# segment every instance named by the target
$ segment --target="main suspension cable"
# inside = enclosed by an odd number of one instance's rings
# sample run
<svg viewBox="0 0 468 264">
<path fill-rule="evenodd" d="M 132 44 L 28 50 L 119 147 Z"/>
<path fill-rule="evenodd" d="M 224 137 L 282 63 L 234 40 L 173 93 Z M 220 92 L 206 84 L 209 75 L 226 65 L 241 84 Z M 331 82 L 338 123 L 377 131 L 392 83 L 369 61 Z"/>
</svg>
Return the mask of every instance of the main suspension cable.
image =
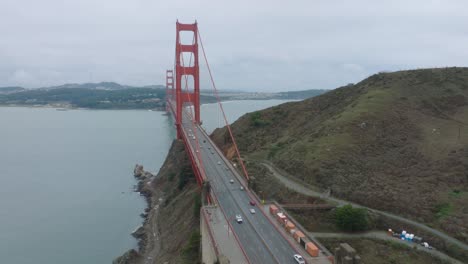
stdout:
<svg viewBox="0 0 468 264">
<path fill-rule="evenodd" d="M 220 108 L 222 113 L 232 141 L 236 151 L 237 156 L 241 165 L 245 176 L 248 181 L 250 179 L 243 161 L 241 158 L 240 154 L 230 126 L 223 108 L 214 80 L 207 58 L 201 36 L 200 30 L 198 30 L 198 35 L 202 49 L 203 54 L 204 58 L 210 77 L 213 88 Z"/>
</svg>

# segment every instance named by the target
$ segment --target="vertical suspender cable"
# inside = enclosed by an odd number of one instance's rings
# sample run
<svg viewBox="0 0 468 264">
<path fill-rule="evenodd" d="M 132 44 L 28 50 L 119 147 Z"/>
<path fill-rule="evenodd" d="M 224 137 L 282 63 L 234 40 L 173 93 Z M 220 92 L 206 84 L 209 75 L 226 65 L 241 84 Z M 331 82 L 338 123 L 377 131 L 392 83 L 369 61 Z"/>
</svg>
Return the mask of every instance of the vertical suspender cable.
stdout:
<svg viewBox="0 0 468 264">
<path fill-rule="evenodd" d="M 227 127 L 232 141 L 236 151 L 237 155 L 238 158 L 243 170 L 245 178 L 249 181 L 249 177 L 243 161 L 241 158 L 235 139 L 232 133 L 232 131 L 228 121 L 227 120 L 223 107 L 220 100 L 219 96 L 213 77 L 207 58 L 204 48 L 203 43 L 200 32 L 200 30 L 198 30 L 198 35 L 202 49 L 202 50 L 204 57 L 205 62 L 207 66 L 213 88 L 220 108 L 224 118 L 225 123 Z"/>
</svg>

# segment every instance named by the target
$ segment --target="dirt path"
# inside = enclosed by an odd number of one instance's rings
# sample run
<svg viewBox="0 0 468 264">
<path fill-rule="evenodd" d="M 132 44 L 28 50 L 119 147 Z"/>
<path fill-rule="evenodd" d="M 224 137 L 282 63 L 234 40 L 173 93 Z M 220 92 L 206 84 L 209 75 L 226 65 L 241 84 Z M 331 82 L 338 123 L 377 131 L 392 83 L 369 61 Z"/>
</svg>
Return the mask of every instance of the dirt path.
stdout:
<svg viewBox="0 0 468 264">
<path fill-rule="evenodd" d="M 309 196 L 319 197 L 325 200 L 341 205 L 350 204 L 355 207 L 364 208 L 372 212 L 403 222 L 407 223 L 422 229 L 438 237 L 443 239 L 447 242 L 454 244 L 463 249 L 468 251 L 468 245 L 442 232 L 415 221 L 396 215 L 386 212 L 374 209 L 347 201 L 339 199 L 332 197 L 327 194 L 314 190 L 312 186 L 308 186 L 303 183 L 300 183 L 295 180 L 287 173 L 275 167 L 270 163 L 266 161 L 259 162 L 268 169 L 272 174 L 278 180 L 287 187 L 299 193 Z"/>
<path fill-rule="evenodd" d="M 387 233 L 379 231 L 369 231 L 371 232 L 355 233 L 352 234 L 348 233 L 330 233 L 312 232 L 308 232 L 308 234 L 314 237 L 321 238 L 366 238 L 382 240 L 387 241 L 394 241 L 392 242 L 403 244 L 411 248 L 415 246 L 417 250 L 420 250 L 437 257 L 441 259 L 449 261 L 451 263 L 461 264 L 463 263 L 437 250 L 430 250 L 414 243 L 402 240 L 389 236 Z"/>
</svg>

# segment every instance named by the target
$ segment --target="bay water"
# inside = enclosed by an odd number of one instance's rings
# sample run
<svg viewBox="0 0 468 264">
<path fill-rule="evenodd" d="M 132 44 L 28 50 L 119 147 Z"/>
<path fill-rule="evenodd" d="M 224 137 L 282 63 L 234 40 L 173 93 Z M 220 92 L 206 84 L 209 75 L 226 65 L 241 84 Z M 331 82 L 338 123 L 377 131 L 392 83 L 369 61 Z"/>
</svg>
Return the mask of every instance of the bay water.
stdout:
<svg viewBox="0 0 468 264">
<path fill-rule="evenodd" d="M 0 262 L 12 264 L 111 263 L 113 259 L 127 250 L 136 247 L 136 241 L 129 234 L 143 222 L 139 215 L 146 206 L 143 198 L 132 190 L 136 182 L 132 176 L 135 163 L 143 164 L 146 170 L 156 173 L 164 161 L 175 134 L 174 124 L 170 117 L 161 112 L 137 110 L 75 110 L 59 111 L 49 108 L 0 107 Z M 281 100 L 253 101 L 225 101 L 223 105 L 230 123 L 245 113 L 262 109 L 285 102 Z M 205 104 L 200 108 L 205 129 L 209 132 L 225 124 L 217 104 Z"/>
</svg>

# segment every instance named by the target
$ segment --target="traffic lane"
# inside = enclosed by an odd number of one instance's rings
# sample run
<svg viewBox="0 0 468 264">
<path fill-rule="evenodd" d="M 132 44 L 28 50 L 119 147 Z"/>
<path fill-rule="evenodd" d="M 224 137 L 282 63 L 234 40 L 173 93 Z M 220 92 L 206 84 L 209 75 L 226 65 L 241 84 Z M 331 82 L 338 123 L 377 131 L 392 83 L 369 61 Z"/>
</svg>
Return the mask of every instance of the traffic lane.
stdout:
<svg viewBox="0 0 468 264">
<path fill-rule="evenodd" d="M 236 200 L 243 203 L 249 208 L 247 209 L 254 208 L 257 212 L 254 214 L 250 214 L 246 215 L 251 219 L 254 226 L 257 230 L 260 230 L 265 241 L 267 241 L 270 248 L 274 253 L 276 258 L 282 263 L 295 263 L 293 256 L 296 252 L 286 240 L 282 236 L 279 232 L 269 221 L 262 212 L 259 212 L 260 208 L 256 206 L 249 206 L 250 197 L 246 194 L 242 195 L 243 194 L 233 193 Z"/>
<path fill-rule="evenodd" d="M 222 179 L 216 176 L 220 174 L 220 172 L 216 161 L 216 157 L 211 157 L 207 150 L 203 152 L 207 154 L 207 170 L 210 178 L 214 185 L 213 187 L 219 190 L 225 190 L 216 196 L 221 206 L 224 210 L 238 237 L 242 245 L 250 245 L 247 247 L 243 247 L 251 260 L 256 262 L 251 263 L 271 263 L 276 262 L 269 253 L 265 245 L 257 236 L 255 231 L 252 226 L 247 223 L 239 224 L 235 221 L 235 214 L 242 214 L 238 208 L 236 203 L 230 193 L 230 186 L 226 186 Z"/>
<path fill-rule="evenodd" d="M 270 251 L 280 263 L 294 263 L 292 256 L 296 253 L 290 245 L 279 233 L 271 224 L 261 212 L 257 214 L 251 214 L 249 209 L 254 208 L 249 204 L 250 198 L 246 192 L 240 190 L 240 184 L 234 175 L 231 170 L 225 170 L 225 164 L 221 162 L 221 165 L 218 164 L 217 174 L 221 177 L 224 184 L 228 186 L 227 188 L 242 211 L 242 214 L 246 221 L 252 224 L 258 235 L 268 246 Z M 216 158 L 221 158 L 218 156 L 211 160 L 217 163 Z M 229 183 L 230 179 L 234 179 L 234 183 Z"/>
<path fill-rule="evenodd" d="M 229 193 L 229 189 L 225 186 L 218 177 L 212 177 L 217 174 L 216 166 L 212 162 L 208 162 L 206 168 L 208 174 L 212 183 L 212 188 L 217 194 L 216 196 L 221 208 L 224 212 L 230 223 L 249 259 L 253 263 L 272 263 L 276 262 L 269 253 L 268 250 L 256 234 L 252 226 L 245 223 L 239 225 L 235 220 L 235 215 L 241 211 L 237 209 L 237 205 Z"/>
<path fill-rule="evenodd" d="M 260 239 L 251 225 L 247 223 L 239 224 L 235 221 L 235 214 L 241 214 L 244 218 L 246 214 L 242 214 L 236 202 L 230 193 L 232 187 L 226 184 L 218 175 L 222 174 L 217 163 L 219 157 L 212 155 L 210 151 L 205 148 L 202 151 L 205 160 L 207 175 L 212 182 L 212 189 L 220 195 L 216 195 L 221 206 L 223 208 L 239 239 L 243 245 L 249 245 L 249 247 L 244 247 L 250 259 L 256 263 L 271 263 L 276 262 L 269 252 L 264 243 Z"/>
<path fill-rule="evenodd" d="M 256 230 L 260 233 L 263 240 L 269 245 L 271 250 L 275 253 L 275 257 L 281 261 L 281 263 L 295 263 L 292 256 L 297 253 L 278 231 L 260 211 L 258 214 L 251 214 L 250 211 L 251 208 L 262 210 L 255 207 L 250 206 L 250 196 L 245 191 L 241 191 L 238 179 L 230 169 L 226 170 L 227 165 L 218 152 L 213 150 L 215 152 L 214 156 L 220 160 L 212 160 L 221 168 L 218 171 L 218 175 L 222 176 L 224 183 L 229 184 L 228 182 L 233 179 L 235 183 L 230 185 L 234 187 L 229 188 L 232 194 L 240 204 L 240 207 L 246 220 L 250 221 Z M 205 139 L 205 134 L 197 130 L 197 137 Z M 205 148 L 205 152 L 208 156 L 212 153 Z M 211 145 L 207 139 L 206 145 Z M 221 165 L 216 163 L 220 161 Z"/>
<path fill-rule="evenodd" d="M 284 239 L 265 217 L 261 212 L 254 218 L 250 213 L 250 207 L 248 204 L 250 197 L 244 192 L 240 192 L 240 184 L 230 169 L 226 170 L 227 165 L 224 159 L 220 156 L 218 152 L 213 150 L 215 154 L 211 154 L 211 150 L 206 147 L 211 146 L 210 141 L 206 138 L 204 133 L 199 130 L 198 126 L 194 126 L 192 130 L 193 135 L 195 135 L 196 140 L 190 140 L 193 148 L 198 149 L 196 142 L 198 140 L 199 145 L 203 145 L 201 149 L 205 161 L 204 164 L 210 164 L 211 169 L 214 169 L 214 177 L 221 176 L 224 185 L 227 185 L 230 179 L 234 179 L 236 184 L 231 184 L 234 185 L 239 186 L 239 188 L 232 188 L 220 186 L 218 182 L 218 188 L 224 190 L 229 189 L 231 196 L 234 189 L 237 194 L 238 201 L 243 201 L 244 203 L 240 205 L 234 201 L 238 207 L 240 207 L 243 216 L 253 227 L 256 231 L 262 233 L 257 235 L 267 244 L 276 253 L 274 258 L 281 259 L 281 263 L 294 263 L 292 256 L 296 253 Z M 225 198 L 224 194 L 219 196 Z M 207 162 L 209 158 L 212 162 Z M 190 124 L 189 122 L 186 127 L 187 128 Z M 234 218 L 236 213 L 233 213 Z M 219 161 L 221 165 L 218 164 Z"/>
<path fill-rule="evenodd" d="M 234 199 L 239 208 L 241 208 L 243 219 L 254 227 L 255 231 L 263 243 L 268 247 L 267 249 L 274 257 L 279 263 L 287 263 L 292 260 L 283 254 L 283 256 L 276 254 L 275 250 L 279 250 L 278 245 L 273 242 L 271 238 L 267 238 L 264 233 L 265 232 L 264 228 L 256 226 L 257 219 L 252 217 L 250 213 L 250 207 L 248 202 L 243 203 L 239 203 L 239 198 L 233 195 L 234 192 L 239 196 L 245 196 L 248 201 L 248 197 L 245 191 L 240 191 L 240 185 L 236 180 L 236 183 L 229 183 L 230 180 L 234 178 L 234 176 L 230 170 L 227 171 L 223 165 L 218 164 L 217 175 L 221 177 L 221 181 L 226 185 L 226 187 Z M 212 161 L 217 161 L 215 160 L 220 157 L 213 157 Z"/>
</svg>

